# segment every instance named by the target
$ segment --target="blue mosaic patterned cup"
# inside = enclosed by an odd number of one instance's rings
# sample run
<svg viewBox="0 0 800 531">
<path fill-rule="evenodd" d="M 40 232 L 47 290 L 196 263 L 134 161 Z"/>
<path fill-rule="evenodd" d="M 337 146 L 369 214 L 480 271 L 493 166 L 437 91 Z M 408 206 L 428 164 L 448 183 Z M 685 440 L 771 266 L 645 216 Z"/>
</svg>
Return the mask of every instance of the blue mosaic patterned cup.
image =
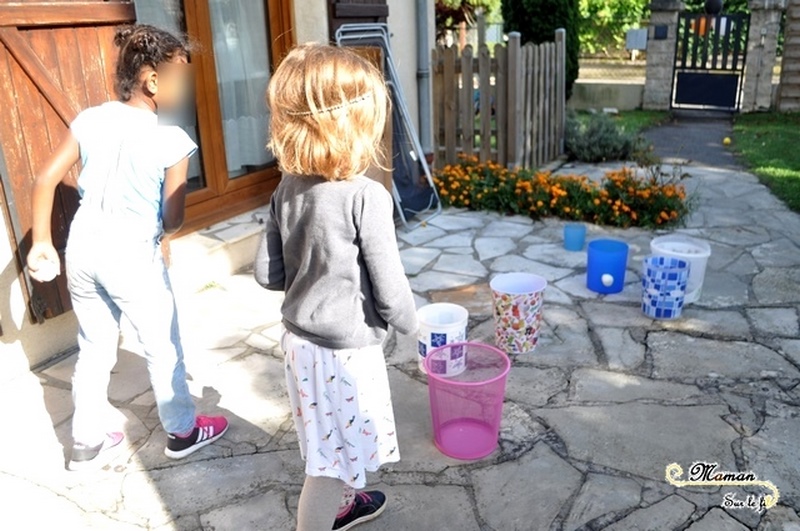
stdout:
<svg viewBox="0 0 800 531">
<path fill-rule="evenodd" d="M 642 310 L 649 317 L 656 319 L 675 319 L 680 317 L 684 304 L 690 268 L 688 261 L 664 256 L 649 256 L 644 259 L 642 281 Z"/>
</svg>

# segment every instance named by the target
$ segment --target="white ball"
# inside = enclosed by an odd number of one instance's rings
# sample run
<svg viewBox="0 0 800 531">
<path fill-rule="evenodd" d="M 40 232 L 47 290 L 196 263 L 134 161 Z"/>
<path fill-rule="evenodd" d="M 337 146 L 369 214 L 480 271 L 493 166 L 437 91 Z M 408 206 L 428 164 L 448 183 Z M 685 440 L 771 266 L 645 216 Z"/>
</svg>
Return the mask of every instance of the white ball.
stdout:
<svg viewBox="0 0 800 531">
<path fill-rule="evenodd" d="M 55 262 L 48 260 L 44 260 L 39 262 L 39 268 L 36 275 L 39 280 L 43 282 L 47 282 L 51 281 L 56 278 L 60 272 L 58 266 Z"/>
<path fill-rule="evenodd" d="M 612 285 L 614 281 L 614 277 L 612 275 L 608 274 L 603 274 L 601 277 L 601 281 L 604 286 L 608 287 Z"/>
</svg>

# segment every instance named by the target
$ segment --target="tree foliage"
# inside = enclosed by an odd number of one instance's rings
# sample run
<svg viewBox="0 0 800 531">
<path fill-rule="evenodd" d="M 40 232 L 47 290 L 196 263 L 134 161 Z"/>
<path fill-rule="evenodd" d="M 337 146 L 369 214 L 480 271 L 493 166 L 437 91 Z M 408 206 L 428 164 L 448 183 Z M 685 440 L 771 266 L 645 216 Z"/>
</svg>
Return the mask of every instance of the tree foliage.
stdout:
<svg viewBox="0 0 800 531">
<path fill-rule="evenodd" d="M 580 32 L 581 49 L 584 54 L 601 54 L 610 55 L 624 49 L 626 34 L 627 30 L 638 27 L 645 16 L 650 0 L 580 0 L 580 15 L 582 22 Z"/>
<path fill-rule="evenodd" d="M 649 8 L 650 0 L 580 0 L 580 16 L 581 20 L 580 35 L 581 50 L 585 54 L 596 54 L 613 55 L 624 50 L 625 39 L 627 30 L 638 27 L 645 27 L 641 24 L 649 15 Z M 723 13 L 749 13 L 748 0 L 724 0 Z M 690 13 L 704 13 L 705 0 L 684 0 L 685 10 Z"/>
<path fill-rule="evenodd" d="M 749 13 L 748 0 L 724 0 L 723 5 L 723 14 L 745 13 Z M 692 13 L 703 13 L 704 11 L 705 0 L 684 0 L 685 10 Z"/>
<path fill-rule="evenodd" d="M 578 76 L 579 65 L 578 60 L 580 49 L 579 35 L 580 25 L 580 16 L 578 0 L 502 0 L 502 12 L 505 32 L 518 31 L 524 44 L 530 42 L 536 44 L 553 41 L 556 28 L 564 28 L 566 32 L 566 84 L 567 98 L 571 95 L 572 87 Z"/>
</svg>

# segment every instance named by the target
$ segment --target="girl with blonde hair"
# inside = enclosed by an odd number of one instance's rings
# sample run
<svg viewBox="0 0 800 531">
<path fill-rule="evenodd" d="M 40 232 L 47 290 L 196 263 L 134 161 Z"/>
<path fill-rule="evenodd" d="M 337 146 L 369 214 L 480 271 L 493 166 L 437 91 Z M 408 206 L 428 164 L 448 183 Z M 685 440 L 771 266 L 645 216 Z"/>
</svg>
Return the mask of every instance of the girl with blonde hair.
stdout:
<svg viewBox="0 0 800 531">
<path fill-rule="evenodd" d="M 306 474 L 298 508 L 298 531 L 345 530 L 379 516 L 386 506 L 386 496 L 379 491 L 355 492 L 365 486 L 366 472 L 399 459 L 396 430 L 382 345 L 389 325 L 408 335 L 418 328 L 413 297 L 400 260 L 396 241 L 391 196 L 382 185 L 363 175 L 370 165 L 382 165 L 380 145 L 388 110 L 387 90 L 380 72 L 367 61 L 347 49 L 309 43 L 292 50 L 277 69 L 268 87 L 271 137 L 269 145 L 285 174 L 272 198 L 265 231 L 255 262 L 255 278 L 267 289 L 284 291 L 282 347 L 285 353 L 287 384 Z"/>
</svg>

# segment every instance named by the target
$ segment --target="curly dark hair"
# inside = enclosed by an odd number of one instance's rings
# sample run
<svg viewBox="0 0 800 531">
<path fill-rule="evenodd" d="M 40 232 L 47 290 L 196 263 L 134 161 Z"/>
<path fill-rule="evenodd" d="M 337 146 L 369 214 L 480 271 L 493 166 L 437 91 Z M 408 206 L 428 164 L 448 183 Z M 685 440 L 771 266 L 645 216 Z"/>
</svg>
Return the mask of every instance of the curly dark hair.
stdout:
<svg viewBox="0 0 800 531">
<path fill-rule="evenodd" d="M 142 67 L 149 66 L 155 70 L 160 64 L 167 62 L 179 56 L 189 57 L 190 47 L 186 39 L 182 36 L 176 36 L 167 31 L 148 25 L 136 24 L 118 27 L 114 39 L 114 44 L 120 49 L 116 69 L 115 86 L 118 97 L 123 101 L 128 101 L 133 95 Z"/>
</svg>

